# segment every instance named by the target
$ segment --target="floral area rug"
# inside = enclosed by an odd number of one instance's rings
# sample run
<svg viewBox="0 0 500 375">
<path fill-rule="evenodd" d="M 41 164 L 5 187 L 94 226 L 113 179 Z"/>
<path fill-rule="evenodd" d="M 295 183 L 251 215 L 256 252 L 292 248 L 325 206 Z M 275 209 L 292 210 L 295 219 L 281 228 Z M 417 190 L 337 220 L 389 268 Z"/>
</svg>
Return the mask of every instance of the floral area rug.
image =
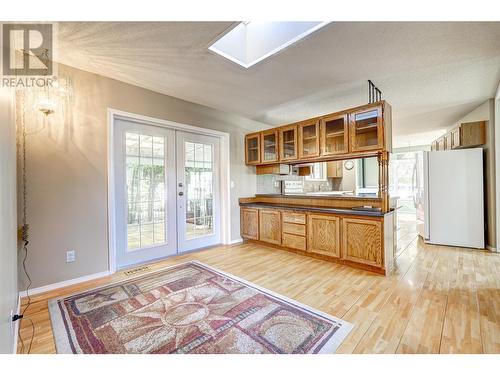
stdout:
<svg viewBox="0 0 500 375">
<path fill-rule="evenodd" d="M 352 328 L 351 324 L 259 287 L 244 280 L 222 272 L 198 262 L 188 262 L 129 279 L 113 284 L 70 296 L 49 301 L 49 309 L 58 353 L 244 353 L 333 353 Z"/>
</svg>

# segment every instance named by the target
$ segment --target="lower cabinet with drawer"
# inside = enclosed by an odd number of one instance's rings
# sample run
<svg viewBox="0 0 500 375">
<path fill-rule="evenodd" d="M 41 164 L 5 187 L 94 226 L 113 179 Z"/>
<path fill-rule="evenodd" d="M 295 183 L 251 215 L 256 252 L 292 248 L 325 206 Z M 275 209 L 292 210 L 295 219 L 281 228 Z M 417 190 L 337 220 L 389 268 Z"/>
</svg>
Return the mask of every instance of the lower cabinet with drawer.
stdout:
<svg viewBox="0 0 500 375">
<path fill-rule="evenodd" d="M 306 215 L 305 213 L 297 212 L 283 211 L 283 222 L 290 223 L 301 224 L 305 225 L 306 223 Z"/>
<path fill-rule="evenodd" d="M 305 251 L 307 246 L 306 235 L 306 213 L 299 213 L 283 211 L 282 216 L 282 245 L 289 248 Z"/>
<path fill-rule="evenodd" d="M 289 210 L 285 209 L 241 207 L 241 236 L 246 240 L 256 240 L 277 246 L 306 255 L 373 271 L 378 273 L 387 274 L 392 266 L 394 239 L 393 223 L 394 215 L 390 214 L 379 217 L 368 217 L 364 216 Z"/>
<path fill-rule="evenodd" d="M 282 244 L 284 247 L 288 247 L 294 249 L 302 250 L 305 251 L 306 249 L 306 237 L 286 233 L 282 233 Z"/>
</svg>

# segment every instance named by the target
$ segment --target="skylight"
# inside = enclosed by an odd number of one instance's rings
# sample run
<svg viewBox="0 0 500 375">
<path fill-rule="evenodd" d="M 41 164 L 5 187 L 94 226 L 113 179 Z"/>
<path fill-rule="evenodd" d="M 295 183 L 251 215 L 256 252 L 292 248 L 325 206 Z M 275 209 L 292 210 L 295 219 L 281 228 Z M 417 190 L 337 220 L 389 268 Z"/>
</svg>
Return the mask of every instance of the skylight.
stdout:
<svg viewBox="0 0 500 375">
<path fill-rule="evenodd" d="M 328 24 L 330 22 L 269 22 L 247 21 L 239 24 L 220 38 L 208 48 L 210 50 L 246 68 L 248 68 L 265 59 L 275 54 Z"/>
</svg>

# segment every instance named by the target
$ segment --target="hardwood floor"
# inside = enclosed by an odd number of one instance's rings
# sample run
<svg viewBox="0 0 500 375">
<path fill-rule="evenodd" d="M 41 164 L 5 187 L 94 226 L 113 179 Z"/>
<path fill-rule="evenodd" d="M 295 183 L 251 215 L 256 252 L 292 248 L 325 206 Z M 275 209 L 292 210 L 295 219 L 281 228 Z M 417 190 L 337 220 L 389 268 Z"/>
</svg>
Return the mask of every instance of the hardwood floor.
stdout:
<svg viewBox="0 0 500 375">
<path fill-rule="evenodd" d="M 388 277 L 255 244 L 242 244 L 220 247 L 180 256 L 155 263 L 150 266 L 152 270 L 189 260 L 197 260 L 252 282 L 332 315 L 354 323 L 354 329 L 339 348 L 337 353 L 500 353 L 500 255 L 486 251 L 427 245 L 416 239 L 397 257 L 395 271 Z M 35 334 L 31 353 L 55 353 L 55 349 L 47 305 L 49 299 L 93 288 L 110 282 L 128 278 L 122 271 L 114 275 L 34 296 L 32 304 L 26 314 L 35 324 Z M 25 318 L 21 326 L 20 334 L 27 346 L 31 333 L 31 326 Z"/>
<path fill-rule="evenodd" d="M 413 242 L 418 236 L 415 218 L 416 213 L 399 213 L 398 211 L 397 218 L 398 224 L 397 222 L 398 229 L 396 233 L 397 239 L 397 249 L 396 253 L 398 254 L 406 249 L 412 241 Z"/>
</svg>

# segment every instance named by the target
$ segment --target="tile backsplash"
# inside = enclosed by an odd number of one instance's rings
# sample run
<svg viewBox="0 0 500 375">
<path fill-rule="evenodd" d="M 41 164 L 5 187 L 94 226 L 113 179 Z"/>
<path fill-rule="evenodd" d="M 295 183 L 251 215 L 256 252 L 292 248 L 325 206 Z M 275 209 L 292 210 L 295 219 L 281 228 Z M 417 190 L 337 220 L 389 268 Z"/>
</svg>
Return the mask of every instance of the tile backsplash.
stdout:
<svg viewBox="0 0 500 375">
<path fill-rule="evenodd" d="M 270 174 L 266 175 L 257 175 L 257 194 L 281 194 L 281 181 L 291 181 L 302 182 L 302 184 L 299 183 L 295 184 L 288 184 L 289 191 L 295 193 L 305 193 L 321 191 L 325 191 L 340 190 L 342 179 L 329 178 L 324 181 L 311 181 L 302 176 L 286 175 L 273 175 Z M 298 191 L 302 185 L 302 192 Z"/>
<path fill-rule="evenodd" d="M 281 186 L 279 180 L 275 177 L 281 177 L 275 175 L 269 174 L 264 175 L 257 175 L 257 194 L 281 194 Z"/>
</svg>

